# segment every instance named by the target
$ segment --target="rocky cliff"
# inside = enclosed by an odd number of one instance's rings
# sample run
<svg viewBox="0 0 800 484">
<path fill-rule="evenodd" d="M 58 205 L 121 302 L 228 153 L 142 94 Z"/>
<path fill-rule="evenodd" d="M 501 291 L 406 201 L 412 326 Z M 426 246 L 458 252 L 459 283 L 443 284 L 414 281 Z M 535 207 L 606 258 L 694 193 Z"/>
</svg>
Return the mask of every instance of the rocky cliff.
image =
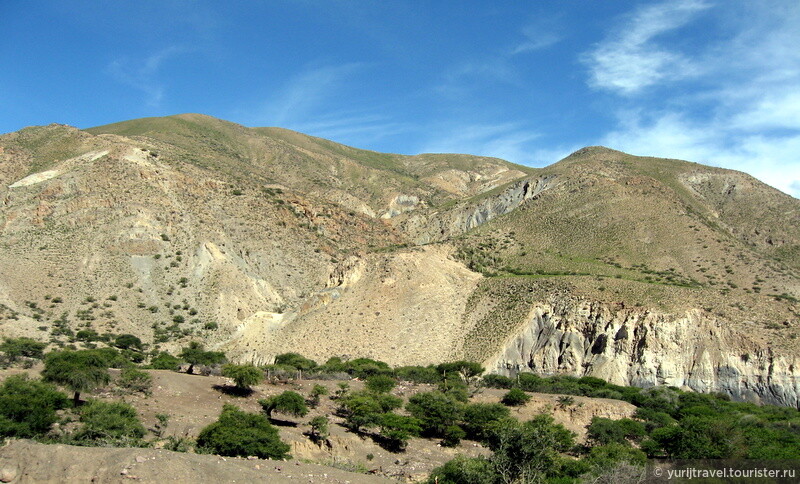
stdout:
<svg viewBox="0 0 800 484">
<path fill-rule="evenodd" d="M 600 377 L 616 384 L 640 386 L 670 385 L 702 392 L 723 392 L 735 399 L 798 407 L 800 403 L 800 376 L 795 355 L 778 355 L 747 336 L 747 328 L 734 329 L 730 323 L 711 317 L 696 309 L 676 315 L 573 298 L 552 298 L 546 302 L 534 304 L 524 322 L 496 355 L 487 362 L 492 371 L 508 375 L 529 371 L 546 375 L 563 374 Z"/>
<path fill-rule="evenodd" d="M 424 244 L 444 240 L 450 237 L 462 234 L 502 215 L 508 214 L 529 200 L 537 197 L 544 191 L 554 186 L 557 181 L 555 176 L 548 176 L 517 181 L 504 188 L 498 193 L 493 193 L 468 201 L 453 208 L 413 215 L 401 222 L 400 226 L 416 244 Z"/>
</svg>

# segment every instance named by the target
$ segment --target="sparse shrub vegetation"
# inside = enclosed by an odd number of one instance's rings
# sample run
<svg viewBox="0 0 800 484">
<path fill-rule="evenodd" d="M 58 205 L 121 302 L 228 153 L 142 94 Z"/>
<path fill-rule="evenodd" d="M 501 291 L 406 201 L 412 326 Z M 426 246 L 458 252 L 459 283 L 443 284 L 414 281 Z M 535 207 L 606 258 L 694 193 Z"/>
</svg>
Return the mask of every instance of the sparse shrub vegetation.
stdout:
<svg viewBox="0 0 800 484">
<path fill-rule="evenodd" d="M 225 404 L 218 421 L 204 428 L 200 433 L 197 440 L 198 451 L 232 457 L 236 456 L 243 457 L 254 456 L 264 459 L 281 459 L 290 458 L 288 454 L 290 447 L 281 441 L 276 428 L 270 424 L 265 416 L 254 413 L 244 412 L 232 405 Z"/>
<path fill-rule="evenodd" d="M 122 369 L 119 377 L 116 382 L 117 386 L 125 391 L 134 393 L 138 392 L 148 396 L 151 394 L 152 380 L 151 375 L 146 372 L 131 366 Z"/>
<path fill-rule="evenodd" d="M 6 378 L 0 386 L 0 437 L 32 438 L 46 434 L 58 419 L 56 411 L 66 408 L 69 402 L 66 396 L 57 390 L 54 385 L 38 380 L 33 380 L 24 375 L 17 375 Z"/>
<path fill-rule="evenodd" d="M 367 378 L 365 386 L 367 390 L 377 393 L 388 393 L 395 387 L 397 383 L 395 379 L 387 375 L 374 375 Z"/>
<path fill-rule="evenodd" d="M 131 447 L 143 445 L 141 440 L 145 433 L 145 429 L 139 420 L 135 409 L 128 404 L 121 402 L 108 402 L 95 400 L 82 407 L 79 413 L 83 426 L 78 429 L 72 437 L 72 442 L 84 445 Z"/>
</svg>

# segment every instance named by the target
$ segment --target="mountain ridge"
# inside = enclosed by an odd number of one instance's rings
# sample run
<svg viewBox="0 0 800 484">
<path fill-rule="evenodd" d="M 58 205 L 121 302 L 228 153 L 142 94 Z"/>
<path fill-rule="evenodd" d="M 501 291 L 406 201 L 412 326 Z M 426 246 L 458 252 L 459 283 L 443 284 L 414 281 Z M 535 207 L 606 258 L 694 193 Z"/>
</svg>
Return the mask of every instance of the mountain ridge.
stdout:
<svg viewBox="0 0 800 484">
<path fill-rule="evenodd" d="M 467 357 L 481 361 L 497 372 L 528 371 L 602 375 L 616 383 L 669 384 L 795 405 L 800 394 L 795 372 L 800 324 L 800 202 L 740 172 L 675 160 L 632 156 L 606 147 L 586 147 L 545 168 L 528 168 L 494 158 L 452 154 L 394 155 L 354 148 L 279 128 L 249 128 L 203 115 L 189 114 L 127 121 L 83 130 L 61 125 L 28 128 L 0 136 L 0 248 L 0 335 L 27 335 L 59 345 L 78 344 L 77 331 L 137 334 L 154 347 L 171 351 L 195 337 L 240 359 L 266 363 L 277 353 L 296 350 L 320 360 L 332 356 L 367 356 L 398 364 L 423 364 Z M 695 356 L 682 361 L 653 333 L 674 325 Z M 724 326 L 723 343 L 707 346 L 697 330 Z M 556 336 L 530 340 L 531 328 Z M 702 376 L 692 376 L 692 368 L 702 368 Z"/>
</svg>

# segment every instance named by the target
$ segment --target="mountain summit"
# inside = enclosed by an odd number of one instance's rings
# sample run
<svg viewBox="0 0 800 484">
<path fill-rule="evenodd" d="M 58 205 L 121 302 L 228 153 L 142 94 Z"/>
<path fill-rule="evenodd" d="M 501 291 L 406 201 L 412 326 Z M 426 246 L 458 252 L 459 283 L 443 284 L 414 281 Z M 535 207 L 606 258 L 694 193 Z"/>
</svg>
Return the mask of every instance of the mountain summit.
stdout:
<svg viewBox="0 0 800 484">
<path fill-rule="evenodd" d="M 800 400 L 796 338 L 800 330 L 800 202 L 742 173 L 677 160 L 637 157 L 603 147 L 587 147 L 546 168 L 534 169 L 493 158 L 454 154 L 395 155 L 363 150 L 279 128 L 251 128 L 197 114 L 133 120 L 84 130 L 62 125 L 30 127 L 0 137 L 0 335 L 27 336 L 61 345 L 91 340 L 106 334 L 134 334 L 159 349 L 174 350 L 197 338 L 239 359 L 265 363 L 281 352 L 296 351 L 320 360 L 333 356 L 378 358 L 393 364 L 424 364 L 462 358 L 480 360 L 494 372 L 595 375 L 619 384 L 684 386 L 700 391 L 724 391 L 735 397 L 797 406 Z"/>
</svg>

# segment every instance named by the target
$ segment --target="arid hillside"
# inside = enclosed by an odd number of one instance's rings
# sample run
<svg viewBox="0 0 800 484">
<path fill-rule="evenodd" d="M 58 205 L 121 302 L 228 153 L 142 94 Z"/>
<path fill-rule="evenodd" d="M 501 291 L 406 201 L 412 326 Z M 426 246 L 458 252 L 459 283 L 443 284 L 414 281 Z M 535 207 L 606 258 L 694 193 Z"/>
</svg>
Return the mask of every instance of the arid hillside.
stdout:
<svg viewBox="0 0 800 484">
<path fill-rule="evenodd" d="M 491 158 L 450 154 L 407 156 L 365 151 L 278 128 L 248 128 L 206 116 L 191 114 L 135 120 L 84 130 L 61 125 L 27 128 L 0 137 L 0 335 L 33 337 L 56 346 L 94 344 L 95 336 L 134 333 L 155 349 L 174 351 L 196 339 L 241 361 L 268 363 L 279 353 L 293 350 L 322 361 L 330 356 L 371 357 L 397 365 L 434 363 L 462 358 L 481 361 L 494 372 L 595 375 L 619 384 L 672 385 L 795 406 L 800 403 L 798 343 L 800 320 L 800 202 L 741 173 L 676 160 L 636 157 L 602 147 L 585 148 L 546 168 L 534 169 Z"/>
</svg>

